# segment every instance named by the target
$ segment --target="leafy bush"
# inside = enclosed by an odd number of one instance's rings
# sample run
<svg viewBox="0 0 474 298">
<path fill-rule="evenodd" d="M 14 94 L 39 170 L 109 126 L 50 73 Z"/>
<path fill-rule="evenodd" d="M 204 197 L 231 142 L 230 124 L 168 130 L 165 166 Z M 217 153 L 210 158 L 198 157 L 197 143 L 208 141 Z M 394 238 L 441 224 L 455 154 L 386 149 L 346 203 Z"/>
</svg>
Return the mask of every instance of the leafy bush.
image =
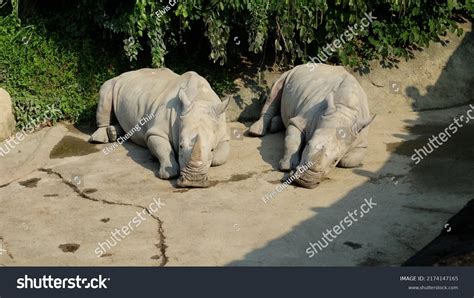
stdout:
<svg viewBox="0 0 474 298">
<path fill-rule="evenodd" d="M 399 57 L 409 58 L 413 49 L 427 46 L 430 41 L 436 41 L 448 30 L 462 34 L 456 23 L 461 15 L 472 18 L 474 14 L 474 0 L 284 0 L 110 0 L 43 1 L 34 0 L 11 0 L 0 5 L 0 85 L 12 94 L 18 126 L 22 126 L 36 118 L 52 103 L 59 102 L 62 114 L 55 115 L 53 121 L 63 118 L 73 121 L 92 118 L 96 106 L 98 89 L 104 81 L 126 70 L 150 66 L 167 66 L 179 73 L 193 69 L 206 77 L 219 94 L 232 90 L 235 72 L 242 72 L 248 64 L 278 63 L 285 66 L 308 61 L 309 56 L 316 56 L 325 45 L 331 43 L 352 25 L 360 22 L 366 13 L 372 13 L 377 19 L 364 31 L 333 53 L 328 62 L 352 66 L 364 65 L 371 59 L 389 60 Z M 250 63 L 241 63 L 243 55 Z"/>
<path fill-rule="evenodd" d="M 317 53 L 319 49 L 339 36 L 351 25 L 359 23 L 366 13 L 372 12 L 377 19 L 367 31 L 363 32 L 357 38 L 346 44 L 332 57 L 334 62 L 352 66 L 365 64 L 369 59 L 389 59 L 399 57 L 409 58 L 411 49 L 427 46 L 430 41 L 437 41 L 447 30 L 461 32 L 454 21 L 458 14 L 473 15 L 473 0 L 371 0 L 367 1 L 357 0 L 227 0 L 213 1 L 195 0 L 161 0 L 159 5 L 155 0 L 137 0 L 134 5 L 118 5 L 116 9 L 109 10 L 105 16 L 96 19 L 103 27 L 123 36 L 125 52 L 129 59 L 134 60 L 145 45 L 150 49 L 153 65 L 163 66 L 169 46 L 183 41 L 183 32 L 188 31 L 207 38 L 209 43 L 209 57 L 215 62 L 226 63 L 228 50 L 234 48 L 241 52 L 242 47 L 234 43 L 236 37 L 242 40 L 247 40 L 246 52 L 257 53 L 264 52 L 267 44 L 273 47 L 278 62 L 293 64 L 296 61 L 306 61 L 308 56 Z M 107 0 L 95 2 L 97 11 L 106 6 Z"/>
<path fill-rule="evenodd" d="M 101 51 L 88 40 L 81 41 L 52 34 L 47 35 L 44 27 L 40 25 L 32 25 L 22 26 L 17 18 L 13 16 L 0 17 L 0 86 L 5 88 L 11 94 L 18 127 L 22 127 L 34 120 L 40 119 L 42 114 L 54 103 L 62 112 L 51 115 L 53 122 L 63 119 L 74 121 L 93 115 L 97 102 L 97 93 L 100 86 L 105 80 L 115 75 L 119 72 L 114 65 L 114 58 L 106 53 Z"/>
<path fill-rule="evenodd" d="M 85 0 L 78 4 L 62 3 L 62 6 L 49 7 L 47 2 L 22 1 L 24 2 L 13 1 L 0 6 L 0 87 L 4 88 L 11 94 L 18 128 L 42 118 L 43 113 L 53 105 L 58 106 L 61 112 L 53 114 L 52 123 L 60 120 L 79 121 L 93 123 L 98 99 L 98 90 L 103 82 L 125 71 L 150 66 L 152 58 L 144 57 L 130 63 L 122 53 L 121 40 L 115 35 L 107 34 L 98 27 L 96 17 L 105 15 L 94 8 L 107 10 L 107 8 L 88 4 Z M 177 56 L 168 66 L 179 73 L 193 69 L 207 77 L 216 91 L 220 94 L 233 89 L 232 76 L 204 63 L 196 56 L 185 58 Z"/>
</svg>

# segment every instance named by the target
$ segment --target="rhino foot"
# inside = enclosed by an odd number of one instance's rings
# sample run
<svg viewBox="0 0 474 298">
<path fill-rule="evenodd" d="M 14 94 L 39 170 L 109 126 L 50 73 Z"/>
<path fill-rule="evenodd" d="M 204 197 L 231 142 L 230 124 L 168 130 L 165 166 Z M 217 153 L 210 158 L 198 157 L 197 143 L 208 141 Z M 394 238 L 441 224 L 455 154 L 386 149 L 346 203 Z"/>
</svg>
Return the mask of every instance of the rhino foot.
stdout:
<svg viewBox="0 0 474 298">
<path fill-rule="evenodd" d="M 294 176 L 298 177 L 294 180 L 294 183 L 300 186 L 311 189 L 316 188 L 320 183 L 322 179 L 323 175 L 323 173 L 319 171 L 313 171 L 309 169 L 308 169 L 302 173 L 297 173 L 300 172 L 295 170 L 290 173 L 290 176 Z"/>
<path fill-rule="evenodd" d="M 173 167 L 169 166 L 171 167 L 160 167 L 158 174 L 158 177 L 161 179 L 167 180 L 172 179 L 178 176 L 180 170 Z"/>
<path fill-rule="evenodd" d="M 252 124 L 249 130 L 249 135 L 253 136 L 257 136 L 257 137 L 265 135 L 265 133 L 264 122 L 262 118 Z"/>
<path fill-rule="evenodd" d="M 107 131 L 107 127 L 100 127 L 92 134 L 89 140 L 90 143 L 109 143 L 109 137 Z"/>
<path fill-rule="evenodd" d="M 115 142 L 119 136 L 124 134 L 124 132 L 121 128 L 120 126 L 116 125 L 112 126 L 108 126 L 107 128 L 107 132 L 108 138 L 110 142 Z"/>
<path fill-rule="evenodd" d="M 282 158 L 279 162 L 279 166 L 281 171 L 290 171 L 296 169 L 297 166 L 299 165 L 300 161 L 298 154 L 296 154 L 289 158 Z"/>
<path fill-rule="evenodd" d="M 207 180 L 201 180 L 197 181 L 192 180 L 188 180 L 182 177 L 180 177 L 177 181 L 177 183 L 178 187 L 182 187 L 185 188 L 189 187 L 196 188 L 206 188 L 210 186 L 210 182 Z"/>
</svg>

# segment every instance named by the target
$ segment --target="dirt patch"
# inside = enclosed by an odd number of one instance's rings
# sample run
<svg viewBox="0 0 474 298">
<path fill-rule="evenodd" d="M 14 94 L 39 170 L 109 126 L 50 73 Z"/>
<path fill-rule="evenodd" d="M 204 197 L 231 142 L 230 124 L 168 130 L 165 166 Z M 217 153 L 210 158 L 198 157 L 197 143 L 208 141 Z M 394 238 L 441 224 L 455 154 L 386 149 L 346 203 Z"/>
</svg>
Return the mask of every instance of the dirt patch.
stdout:
<svg viewBox="0 0 474 298">
<path fill-rule="evenodd" d="M 79 249 L 80 245 L 75 243 L 68 243 L 66 244 L 62 244 L 58 246 L 63 252 L 69 252 L 73 253 Z"/>
<path fill-rule="evenodd" d="M 230 177 L 231 178 L 225 181 L 226 182 L 235 182 L 245 180 L 250 178 L 254 175 L 258 173 L 255 172 L 249 172 L 245 174 L 235 174 Z"/>
<path fill-rule="evenodd" d="M 19 182 L 19 184 L 25 187 L 29 188 L 33 188 L 37 186 L 37 183 L 42 179 L 40 178 L 34 178 Z"/>
<path fill-rule="evenodd" d="M 359 249 L 363 246 L 361 244 L 348 241 L 344 242 L 343 244 L 348 246 L 352 248 L 353 249 Z"/>
<path fill-rule="evenodd" d="M 88 188 L 83 191 L 83 192 L 87 194 L 89 194 L 97 192 L 98 190 L 94 188 Z"/>
<path fill-rule="evenodd" d="M 60 195 L 56 194 L 47 194 L 43 195 L 43 197 L 57 197 Z"/>
<path fill-rule="evenodd" d="M 367 258 L 367 259 L 357 265 L 359 266 L 368 267 L 381 266 L 385 265 L 385 263 L 374 258 L 370 257 Z"/>
</svg>

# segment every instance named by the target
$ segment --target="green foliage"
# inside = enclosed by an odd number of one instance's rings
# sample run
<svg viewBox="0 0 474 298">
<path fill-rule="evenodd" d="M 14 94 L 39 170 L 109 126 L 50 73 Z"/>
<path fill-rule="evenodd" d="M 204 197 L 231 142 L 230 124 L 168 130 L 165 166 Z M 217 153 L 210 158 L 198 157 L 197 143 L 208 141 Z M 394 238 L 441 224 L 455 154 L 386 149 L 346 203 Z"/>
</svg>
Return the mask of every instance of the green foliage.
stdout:
<svg viewBox="0 0 474 298">
<path fill-rule="evenodd" d="M 62 119 L 76 121 L 82 118 L 91 116 L 95 111 L 97 100 L 97 93 L 100 86 L 104 81 L 118 73 L 113 64 L 114 59 L 105 53 L 100 51 L 88 40 L 65 38 L 61 35 L 47 34 L 44 25 L 32 25 L 22 26 L 17 18 L 13 16 L 0 17 L 0 87 L 4 88 L 11 94 L 18 127 L 22 127 L 31 122 L 42 118 L 43 113 L 49 109 L 54 103 L 62 112 L 53 112 L 51 121 L 55 122 Z"/>
<path fill-rule="evenodd" d="M 307 61 L 309 55 L 316 55 L 326 44 L 331 43 L 351 26 L 360 22 L 366 13 L 372 12 L 377 19 L 366 31 L 362 32 L 332 55 L 332 62 L 353 66 L 365 64 L 369 59 L 390 59 L 398 57 L 409 58 L 412 48 L 425 47 L 431 41 L 439 41 L 439 36 L 448 30 L 460 32 L 454 20 L 458 14 L 473 15 L 473 0 L 371 0 L 367 1 L 359 0 L 221 0 L 182 0 L 171 6 L 167 0 L 138 0 L 131 8 L 115 10 L 110 16 L 110 20 L 102 22 L 103 27 L 125 35 L 124 46 L 126 54 L 131 60 L 135 60 L 139 52 L 144 49 L 143 42 L 148 42 L 154 66 L 163 66 L 168 50 L 167 45 L 173 45 L 181 42 L 183 32 L 189 30 L 208 39 L 209 47 L 209 58 L 215 62 L 225 63 L 229 52 L 243 52 L 240 45 L 236 46 L 231 35 L 233 31 L 240 40 L 248 40 L 247 51 L 253 53 L 264 53 L 266 44 L 273 46 L 278 62 L 293 64 L 298 61 Z"/>
<path fill-rule="evenodd" d="M 285 66 L 308 61 L 309 57 L 318 55 L 326 45 L 334 42 L 352 26 L 360 23 L 366 13 L 372 13 L 377 19 L 370 25 L 329 55 L 328 62 L 352 66 L 363 65 L 373 59 L 392 60 L 399 57 L 410 58 L 414 49 L 427 46 L 430 41 L 436 41 L 447 31 L 462 33 L 456 23 L 461 15 L 472 18 L 474 14 L 474 0 L 221 0 L 107 0 L 45 1 L 11 0 L 0 5 L 0 87 L 4 87 L 12 95 L 17 121 L 20 127 L 39 117 L 54 103 L 58 102 L 61 113 L 54 113 L 52 121 L 63 119 L 74 121 L 91 118 L 95 112 L 98 90 L 104 81 L 126 70 L 152 66 L 157 67 L 166 65 L 178 73 L 194 70 L 205 76 L 219 95 L 233 90 L 233 67 L 242 61 L 241 56 L 248 57 L 251 62 L 263 62 L 266 58 Z M 240 64 L 241 71 L 246 65 Z"/>
</svg>

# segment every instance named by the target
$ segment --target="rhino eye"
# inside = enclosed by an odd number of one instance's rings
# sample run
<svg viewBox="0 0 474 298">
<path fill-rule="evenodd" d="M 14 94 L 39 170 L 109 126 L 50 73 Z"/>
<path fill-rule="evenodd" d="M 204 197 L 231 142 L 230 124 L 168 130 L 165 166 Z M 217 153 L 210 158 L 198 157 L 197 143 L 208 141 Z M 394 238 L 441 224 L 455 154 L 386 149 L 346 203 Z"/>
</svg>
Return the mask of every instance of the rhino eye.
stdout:
<svg viewBox="0 0 474 298">
<path fill-rule="evenodd" d="M 211 149 L 211 152 L 214 152 L 214 149 Z"/>
<path fill-rule="evenodd" d="M 182 144 L 178 147 L 181 149 L 183 149 L 183 145 Z"/>
</svg>

